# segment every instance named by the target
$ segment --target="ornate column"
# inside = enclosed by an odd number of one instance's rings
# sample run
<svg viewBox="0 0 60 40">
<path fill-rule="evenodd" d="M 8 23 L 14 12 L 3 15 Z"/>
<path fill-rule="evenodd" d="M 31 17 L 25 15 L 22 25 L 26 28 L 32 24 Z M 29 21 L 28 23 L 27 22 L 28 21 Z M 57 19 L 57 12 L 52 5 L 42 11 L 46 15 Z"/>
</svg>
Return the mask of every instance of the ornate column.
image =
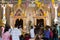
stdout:
<svg viewBox="0 0 60 40">
<path fill-rule="evenodd" d="M 50 19 L 51 21 L 51 16 L 49 12 L 47 11 L 46 23 L 46 25 L 47 25 L 51 26 L 51 22 Z"/>
<path fill-rule="evenodd" d="M 3 19 L 2 19 L 4 24 L 6 24 L 6 22 L 5 11 L 6 5 L 2 5 L 3 11 Z"/>
<path fill-rule="evenodd" d="M 14 15 L 13 10 L 10 14 L 10 24 L 11 28 L 14 27 L 14 18 L 13 17 Z M 13 4 L 8 5 L 11 7 L 11 11 L 13 7 Z M 12 22 L 13 22 L 13 23 L 12 24 Z"/>
<path fill-rule="evenodd" d="M 58 16 L 57 18 L 57 13 L 58 5 L 54 5 L 55 12 L 55 16 L 54 23 L 56 24 L 58 20 L 57 21 Z"/>
</svg>

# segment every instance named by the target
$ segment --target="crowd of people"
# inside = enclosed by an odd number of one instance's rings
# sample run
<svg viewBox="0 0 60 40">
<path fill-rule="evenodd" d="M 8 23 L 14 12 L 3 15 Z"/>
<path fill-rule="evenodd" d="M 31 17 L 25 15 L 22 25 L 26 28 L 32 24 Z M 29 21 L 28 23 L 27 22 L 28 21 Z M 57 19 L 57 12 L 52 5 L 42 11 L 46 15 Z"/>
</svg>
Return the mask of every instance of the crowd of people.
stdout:
<svg viewBox="0 0 60 40">
<path fill-rule="evenodd" d="M 15 24 L 15 27 L 13 28 L 9 28 L 11 27 L 7 24 L 6 23 L 5 27 L 0 27 L 0 40 L 33 40 L 31 39 L 36 40 L 59 40 L 58 37 L 58 32 L 56 28 L 57 25 L 55 25 L 52 27 L 51 27 L 47 25 L 45 26 L 47 27 L 40 27 L 36 25 L 35 26 L 31 26 L 29 32 L 30 33 L 23 33 L 23 28 L 19 27 Z"/>
</svg>

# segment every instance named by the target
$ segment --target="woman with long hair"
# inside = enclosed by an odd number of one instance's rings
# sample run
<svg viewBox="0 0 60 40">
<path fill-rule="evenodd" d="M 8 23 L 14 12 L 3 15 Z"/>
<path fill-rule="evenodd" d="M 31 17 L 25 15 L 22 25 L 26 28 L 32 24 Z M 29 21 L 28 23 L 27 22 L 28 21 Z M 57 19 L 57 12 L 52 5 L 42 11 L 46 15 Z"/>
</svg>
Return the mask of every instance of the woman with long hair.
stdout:
<svg viewBox="0 0 60 40">
<path fill-rule="evenodd" d="M 5 28 L 3 33 L 2 34 L 2 40 L 10 40 L 10 31 L 9 33 L 10 26 L 9 25 L 5 25 Z"/>
</svg>

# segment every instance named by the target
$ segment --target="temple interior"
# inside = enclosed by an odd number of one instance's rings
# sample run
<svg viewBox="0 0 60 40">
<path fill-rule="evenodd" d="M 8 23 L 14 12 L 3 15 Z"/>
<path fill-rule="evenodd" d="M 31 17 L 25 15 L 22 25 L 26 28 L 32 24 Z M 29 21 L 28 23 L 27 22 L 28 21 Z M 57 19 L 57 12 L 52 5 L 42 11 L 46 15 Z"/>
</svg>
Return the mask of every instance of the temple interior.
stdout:
<svg viewBox="0 0 60 40">
<path fill-rule="evenodd" d="M 53 23 L 60 23 L 55 21 L 57 21 L 56 17 L 57 18 L 59 18 L 60 14 L 60 7 L 59 9 L 60 5 L 59 7 L 60 4 L 55 0 L 56 1 L 52 0 L 46 0 L 48 1 L 44 0 L 46 1 L 42 0 L 44 1 L 40 0 L 1 0 L 0 3 L 0 12 L 1 16 L 0 14 L 0 20 L 2 20 L 4 24 L 8 23 L 10 26 L 14 27 L 14 25 L 17 19 L 19 19 L 20 22 L 21 20 L 21 24 L 24 28 L 24 26 L 36 25 L 40 25 L 41 27 L 45 27 L 47 25 L 51 26 Z"/>
</svg>

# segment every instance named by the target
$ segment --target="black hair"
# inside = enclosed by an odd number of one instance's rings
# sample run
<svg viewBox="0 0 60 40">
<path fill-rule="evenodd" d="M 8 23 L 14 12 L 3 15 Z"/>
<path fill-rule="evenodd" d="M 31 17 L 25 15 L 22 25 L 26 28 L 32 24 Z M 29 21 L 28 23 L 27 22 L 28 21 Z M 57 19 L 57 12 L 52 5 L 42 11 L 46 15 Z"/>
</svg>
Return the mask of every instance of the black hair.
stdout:
<svg viewBox="0 0 60 40">
<path fill-rule="evenodd" d="M 4 33 L 8 31 L 9 31 L 10 27 L 10 25 L 6 24 L 5 26 Z"/>
<path fill-rule="evenodd" d="M 49 26 L 47 24 L 45 28 L 47 29 L 45 30 L 48 30 Z"/>
<path fill-rule="evenodd" d="M 33 27 L 34 26 L 31 26 L 31 30 Z"/>
</svg>

